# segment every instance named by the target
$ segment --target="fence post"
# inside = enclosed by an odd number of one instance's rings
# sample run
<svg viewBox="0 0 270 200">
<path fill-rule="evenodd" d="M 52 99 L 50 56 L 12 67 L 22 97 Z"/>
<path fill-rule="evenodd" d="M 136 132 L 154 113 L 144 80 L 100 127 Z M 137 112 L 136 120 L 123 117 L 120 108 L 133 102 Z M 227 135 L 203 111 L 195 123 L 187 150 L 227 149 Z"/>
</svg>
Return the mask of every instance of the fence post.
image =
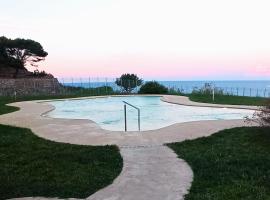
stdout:
<svg viewBox="0 0 270 200">
<path fill-rule="evenodd" d="M 120 85 L 121 89 L 121 94 L 123 91 L 122 82 L 122 78 L 120 78 L 121 86 Z"/>
<path fill-rule="evenodd" d="M 105 83 L 106 95 L 108 95 L 107 86 L 107 78 L 105 78 Z"/>
<path fill-rule="evenodd" d="M 69 92 L 67 93 L 72 94 L 73 88 L 74 87 L 73 83 L 74 85 L 73 81 L 73 77 L 71 77 L 71 87 L 69 88 Z"/>
<path fill-rule="evenodd" d="M 80 90 L 81 96 L 83 92 L 82 89 L 83 91 L 82 84 L 82 79 L 80 77 L 79 81 L 80 79 L 80 88 L 81 86 Z"/>
<path fill-rule="evenodd" d="M 99 95 L 99 84 L 98 86 L 99 80 L 97 76 L 97 95 Z"/>
<path fill-rule="evenodd" d="M 92 96 L 91 82 L 91 79 L 89 75 L 88 80 L 88 87 L 90 96 Z"/>
<path fill-rule="evenodd" d="M 127 92 L 131 92 L 131 86 L 130 82 L 131 80 L 129 78 L 128 83 L 128 87 L 130 91 Z"/>
<path fill-rule="evenodd" d="M 213 86 L 213 89 L 212 96 L 213 94 L 212 99 L 214 103 L 215 100 L 215 88 Z"/>
<path fill-rule="evenodd" d="M 137 78 L 136 81 L 136 92 L 138 95 L 138 87 Z"/>
<path fill-rule="evenodd" d="M 65 95 L 65 91 L 64 78 L 62 78 L 63 91 L 63 95 Z"/>
<path fill-rule="evenodd" d="M 53 86 L 53 92 L 52 92 L 55 96 L 56 92 L 55 85 L 55 80 L 54 77 L 52 82 Z"/>
</svg>

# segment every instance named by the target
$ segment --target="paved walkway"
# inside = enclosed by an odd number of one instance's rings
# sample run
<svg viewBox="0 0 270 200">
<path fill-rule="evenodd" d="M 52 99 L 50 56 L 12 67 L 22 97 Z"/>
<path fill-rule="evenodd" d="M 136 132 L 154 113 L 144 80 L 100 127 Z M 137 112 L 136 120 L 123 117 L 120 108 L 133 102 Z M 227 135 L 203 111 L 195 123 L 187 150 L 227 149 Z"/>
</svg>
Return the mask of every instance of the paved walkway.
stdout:
<svg viewBox="0 0 270 200">
<path fill-rule="evenodd" d="M 154 147 L 132 148 L 121 148 L 121 154 L 125 162 L 123 170 L 120 176 L 115 180 L 113 184 L 91 196 L 90 196 L 89 200 L 136 200 L 178 200 L 183 199 L 183 195 L 187 193 L 187 189 L 190 187 L 192 178 L 193 176 L 192 171 L 185 161 L 178 159 L 173 151 L 167 147 L 163 146 L 156 146 Z"/>
<path fill-rule="evenodd" d="M 119 145 L 124 162 L 123 170 L 113 184 L 105 188 L 90 196 L 88 199 L 94 200 L 147 200 L 151 199 L 160 200 L 170 200 L 183 199 L 184 194 L 186 194 L 190 188 L 193 177 L 192 171 L 185 161 L 178 158 L 174 152 L 162 144 L 172 142 L 179 142 L 188 139 L 192 139 L 204 136 L 208 136 L 220 130 L 235 127 L 246 126 L 243 120 L 227 120 L 203 121 L 180 123 L 176 124 L 160 129 L 152 131 L 132 132 L 109 131 L 101 129 L 95 122 L 89 120 L 55 119 L 44 117 L 41 115 L 54 108 L 45 102 L 30 101 L 28 102 L 20 102 L 11 104 L 21 108 L 19 111 L 0 116 L 0 123 L 16 126 L 30 128 L 34 133 L 43 138 L 55 141 L 68 143 L 90 145 L 97 145 L 114 144 Z M 200 103 L 190 102 L 186 97 L 174 96 L 162 96 L 163 101 L 184 105 L 192 105 L 197 106 L 202 104 Z M 47 199 L 45 198 L 22 198 L 25 199 Z M 211 104 L 203 104 L 203 106 L 214 106 Z M 243 108 L 247 109 L 249 107 L 236 107 L 234 108 Z M 232 107 L 230 106 L 222 105 L 221 107 Z"/>
</svg>

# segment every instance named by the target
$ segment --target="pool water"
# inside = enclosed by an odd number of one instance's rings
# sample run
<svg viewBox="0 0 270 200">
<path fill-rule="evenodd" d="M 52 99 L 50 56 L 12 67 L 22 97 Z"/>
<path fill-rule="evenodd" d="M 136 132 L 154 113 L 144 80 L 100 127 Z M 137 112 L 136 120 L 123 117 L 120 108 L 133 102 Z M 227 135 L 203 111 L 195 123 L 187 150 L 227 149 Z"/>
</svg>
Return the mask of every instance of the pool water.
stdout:
<svg viewBox="0 0 270 200">
<path fill-rule="evenodd" d="M 185 122 L 205 120 L 243 119 L 246 116 L 252 116 L 254 111 L 241 109 L 220 108 L 198 107 L 186 106 L 167 103 L 160 100 L 160 97 L 156 96 L 130 96 L 128 97 L 116 97 L 98 98 L 74 100 L 53 101 L 48 103 L 54 105 L 56 109 L 48 113 L 48 116 L 55 118 L 82 119 L 89 119 L 95 122 L 104 129 L 116 131 L 124 131 L 125 126 L 124 119 L 124 105 L 123 100 L 141 109 L 141 130 L 153 130 L 168 126 L 176 123 Z M 137 110 L 127 105 L 127 131 L 138 131 L 138 123 Z"/>
</svg>

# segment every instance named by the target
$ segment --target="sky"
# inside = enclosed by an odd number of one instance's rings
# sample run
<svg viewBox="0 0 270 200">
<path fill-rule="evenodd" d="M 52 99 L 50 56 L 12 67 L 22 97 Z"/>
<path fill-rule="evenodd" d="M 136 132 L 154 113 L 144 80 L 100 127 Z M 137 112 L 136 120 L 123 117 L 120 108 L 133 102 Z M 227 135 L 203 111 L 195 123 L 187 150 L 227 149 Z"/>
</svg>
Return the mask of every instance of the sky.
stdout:
<svg viewBox="0 0 270 200">
<path fill-rule="evenodd" d="M 264 0 L 119 0 L 0 0 L 0 34 L 13 39 L 18 37 L 38 41 L 49 54 L 44 62 L 40 64 L 40 70 L 44 70 L 58 77 L 106 77 L 111 78 L 118 77 L 123 73 L 134 73 L 145 79 L 172 80 L 270 80 L 270 74 L 270 0 Z"/>
</svg>

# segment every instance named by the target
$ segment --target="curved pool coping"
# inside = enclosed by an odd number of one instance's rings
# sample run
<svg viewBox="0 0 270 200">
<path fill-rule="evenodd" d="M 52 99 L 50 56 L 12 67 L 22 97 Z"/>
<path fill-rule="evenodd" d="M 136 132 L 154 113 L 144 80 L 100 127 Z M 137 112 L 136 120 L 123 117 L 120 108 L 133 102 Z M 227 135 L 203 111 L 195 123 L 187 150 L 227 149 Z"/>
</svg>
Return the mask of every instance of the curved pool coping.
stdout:
<svg viewBox="0 0 270 200">
<path fill-rule="evenodd" d="M 250 126 L 241 119 L 223 120 L 213 120 L 197 121 L 177 123 L 169 126 L 154 130 L 140 131 L 131 131 L 127 132 L 121 131 L 112 131 L 103 129 L 94 121 L 86 119 L 68 119 L 44 117 L 48 112 L 54 109 L 54 106 L 47 103 L 51 101 L 57 101 L 96 98 L 103 98 L 108 96 L 99 96 L 97 97 L 71 98 L 67 99 L 45 100 L 18 102 L 9 105 L 20 107 L 20 110 L 15 112 L 3 115 L 0 115 L 0 123 L 10 125 L 28 128 L 32 129 L 38 136 L 48 139 L 63 142 L 79 144 L 98 145 L 115 144 L 120 146 L 133 145 L 160 145 L 166 143 L 183 141 L 185 139 L 193 139 L 199 137 L 206 136 L 223 129 L 242 126 Z M 194 106 L 214 107 L 219 108 L 232 108 L 257 110 L 259 107 L 253 106 L 221 105 L 192 102 L 187 97 L 170 95 L 142 95 L 145 96 L 160 96 L 162 101 L 181 105 Z M 117 96 L 124 96 L 122 95 L 114 95 Z"/>
<path fill-rule="evenodd" d="M 239 109 L 250 110 L 258 110 L 258 107 L 254 106 L 236 105 L 212 104 L 206 103 L 202 103 L 190 101 L 188 97 L 183 96 L 167 95 L 115 95 L 111 96 L 95 96 L 79 98 L 58 99 L 54 100 L 46 100 L 38 101 L 38 103 L 48 103 L 52 107 L 47 111 L 46 111 L 40 115 L 40 116 L 53 119 L 70 119 L 72 120 L 72 118 L 66 118 L 52 117 L 48 115 L 51 111 L 55 110 L 57 108 L 56 107 L 48 102 L 63 101 L 81 100 L 86 99 L 107 98 L 112 97 L 123 97 L 130 96 L 128 97 L 137 96 L 156 97 L 160 97 L 160 100 L 166 103 L 167 103 L 186 106 L 199 107 L 221 108 Z M 97 126 L 102 130 L 105 131 L 109 131 L 114 133 L 116 132 L 127 133 L 127 132 L 124 131 L 111 130 L 105 129 L 97 123 L 94 121 L 90 119 L 83 119 L 78 118 L 73 120 L 87 120 L 91 123 L 93 123 Z M 145 134 L 146 132 L 160 130 L 178 123 L 188 123 L 186 122 L 178 122 L 167 126 L 155 129 L 136 131 L 128 131 L 128 132 L 129 133 L 134 132 L 132 133 L 137 132 Z M 217 121 L 215 120 L 195 120 L 198 121 Z M 196 122 L 194 121 L 189 121 L 192 122 Z"/>
</svg>

